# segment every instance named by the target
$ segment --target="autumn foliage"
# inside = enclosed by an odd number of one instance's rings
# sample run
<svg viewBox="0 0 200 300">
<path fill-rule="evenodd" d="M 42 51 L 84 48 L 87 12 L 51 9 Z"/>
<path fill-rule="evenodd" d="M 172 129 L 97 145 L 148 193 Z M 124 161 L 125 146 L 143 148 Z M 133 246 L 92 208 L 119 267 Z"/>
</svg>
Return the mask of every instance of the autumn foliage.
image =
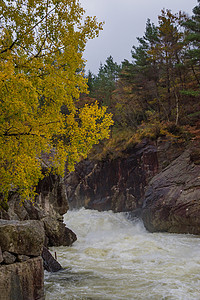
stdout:
<svg viewBox="0 0 200 300">
<path fill-rule="evenodd" d="M 115 125 L 122 128 L 130 127 L 136 130 L 141 124 L 154 122 L 167 123 L 173 123 L 177 126 L 181 125 L 185 125 L 192 121 L 192 114 L 200 115 L 199 99 L 200 95 L 199 87 L 200 81 L 200 71 L 199 67 L 200 59 L 199 49 L 200 43 L 199 36 L 200 24 L 199 20 L 200 14 L 200 1 L 194 9 L 192 18 L 181 11 L 174 14 L 168 9 L 162 10 L 158 18 L 158 25 L 153 24 L 148 18 L 145 32 L 142 37 L 138 37 L 138 45 L 132 47 L 132 61 L 124 60 L 120 67 L 112 62 L 112 68 L 109 69 L 112 74 L 108 77 L 106 72 L 111 60 L 109 57 L 103 67 L 101 64 L 98 76 L 93 76 L 89 74 L 90 85 L 93 89 L 90 94 L 97 96 L 101 89 L 101 94 L 106 94 L 108 83 L 112 88 L 109 97 L 109 107 L 114 115 Z M 105 76 L 107 84 L 102 84 L 100 88 L 96 83 L 103 82 Z"/>
<path fill-rule="evenodd" d="M 95 18 L 88 17 L 84 18 L 84 11 L 77 0 L 44 0 L 20 1 L 1 1 L 0 6 L 1 19 L 0 48 L 0 176 L 0 192 L 6 198 L 10 190 L 17 190 L 21 195 L 22 199 L 29 197 L 34 193 L 34 188 L 42 176 L 42 153 L 49 153 L 53 151 L 52 162 L 50 166 L 54 168 L 58 174 L 63 175 L 66 160 L 69 170 L 73 169 L 75 163 L 87 155 L 93 145 L 100 141 L 98 140 L 109 137 L 109 128 L 112 123 L 111 115 L 106 113 L 106 107 L 100 108 L 96 102 L 78 109 L 76 103 L 80 93 L 87 92 L 87 81 L 84 77 L 83 71 L 84 63 L 82 56 L 87 40 L 96 36 L 102 28 L 102 24 L 97 22 Z"/>
<path fill-rule="evenodd" d="M 163 9 L 158 17 L 157 26 L 148 19 L 146 24 L 146 28 L 143 36 L 137 38 L 138 44 L 131 49 L 132 61 L 125 60 L 119 65 L 113 62 L 112 57 L 108 57 L 104 65 L 100 66 L 98 76 L 94 75 L 89 72 L 88 77 L 91 97 L 97 97 L 104 94 L 104 102 L 109 104 L 109 109 L 113 114 L 115 125 L 112 131 L 112 139 L 105 146 L 105 153 L 123 151 L 124 147 L 139 141 L 146 137 L 155 140 L 159 137 L 167 135 L 182 140 L 187 140 L 192 133 L 197 132 L 200 116 L 200 39 L 199 35 L 200 29 L 200 0 L 193 10 L 193 15 L 189 16 L 183 12 L 173 13 L 168 9 Z"/>
</svg>

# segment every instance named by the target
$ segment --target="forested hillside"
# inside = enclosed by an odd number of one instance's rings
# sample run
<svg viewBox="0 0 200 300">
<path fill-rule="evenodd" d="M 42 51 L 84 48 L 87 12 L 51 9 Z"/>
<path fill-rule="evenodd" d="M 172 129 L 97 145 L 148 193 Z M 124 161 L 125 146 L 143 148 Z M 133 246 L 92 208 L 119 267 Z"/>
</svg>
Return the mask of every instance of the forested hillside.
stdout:
<svg viewBox="0 0 200 300">
<path fill-rule="evenodd" d="M 186 140 L 199 135 L 198 122 L 200 115 L 200 48 L 200 0 L 193 10 L 193 16 L 187 16 L 184 12 L 173 13 L 169 10 L 162 10 L 156 26 L 148 19 L 143 37 L 138 37 L 138 43 L 132 49 L 132 62 L 124 60 L 119 66 L 110 55 L 103 66 L 101 63 L 97 76 L 91 73 L 85 79 L 84 72 L 84 61 L 82 57 L 87 40 L 96 37 L 102 28 L 102 23 L 98 23 L 95 18 L 83 17 L 84 12 L 78 1 L 55 1 L 40 0 L 23 2 L 2 1 L 0 5 L 1 18 L 0 51 L 0 107 L 1 111 L 0 124 L 0 171 L 1 177 L 0 192 L 6 200 L 10 191 L 18 191 L 24 199 L 34 195 L 35 187 L 44 174 L 44 167 L 43 153 L 47 154 L 49 163 L 46 169 L 47 174 L 53 167 L 56 173 L 63 175 L 66 161 L 69 170 L 73 170 L 74 164 L 87 156 L 94 145 L 109 137 L 110 127 L 112 136 L 104 145 L 99 152 L 101 156 L 109 152 L 121 151 L 129 145 L 136 143 L 146 136 L 153 139 L 163 135 L 170 135 L 178 139 Z"/>
<path fill-rule="evenodd" d="M 189 16 L 182 12 L 174 13 L 169 10 L 162 10 L 158 18 L 158 25 L 153 24 L 148 18 L 146 25 L 146 29 L 143 36 L 137 38 L 138 42 L 132 49 L 132 62 L 125 60 L 119 65 L 113 61 L 112 56 L 108 57 L 104 65 L 100 65 L 99 72 L 95 75 L 89 72 L 88 76 L 89 94 L 92 99 L 100 99 L 101 105 L 107 105 L 112 113 L 115 123 L 112 133 L 112 140 L 107 143 L 108 148 L 116 147 L 122 141 L 121 145 L 128 142 L 135 142 L 145 137 L 149 137 L 153 139 L 163 135 L 170 135 L 182 139 L 188 139 L 194 135 L 198 135 L 198 121 L 200 117 L 200 59 L 200 0 L 197 5 L 193 10 L 193 15 Z"/>
</svg>

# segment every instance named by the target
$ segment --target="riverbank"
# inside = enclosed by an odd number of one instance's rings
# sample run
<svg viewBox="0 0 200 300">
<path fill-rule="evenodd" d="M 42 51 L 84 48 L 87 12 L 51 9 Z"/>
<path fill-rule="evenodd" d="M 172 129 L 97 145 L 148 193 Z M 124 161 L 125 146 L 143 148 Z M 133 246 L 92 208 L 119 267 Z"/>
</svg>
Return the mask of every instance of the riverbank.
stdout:
<svg viewBox="0 0 200 300">
<path fill-rule="evenodd" d="M 53 174 L 48 174 L 39 184 L 37 188 L 38 195 L 35 200 L 35 202 L 27 201 L 20 203 L 19 195 L 14 191 L 10 193 L 8 203 L 8 209 L 1 210 L 0 215 L 0 292 L 2 299 L 9 300 L 21 299 L 40 300 L 44 300 L 44 267 L 52 272 L 61 269 L 61 267 L 48 252 L 46 247 L 53 246 L 61 246 L 59 245 L 69 246 L 77 239 L 76 235 L 63 223 L 63 215 L 68 211 L 68 206 L 65 194 L 65 189 L 62 178 Z"/>
</svg>

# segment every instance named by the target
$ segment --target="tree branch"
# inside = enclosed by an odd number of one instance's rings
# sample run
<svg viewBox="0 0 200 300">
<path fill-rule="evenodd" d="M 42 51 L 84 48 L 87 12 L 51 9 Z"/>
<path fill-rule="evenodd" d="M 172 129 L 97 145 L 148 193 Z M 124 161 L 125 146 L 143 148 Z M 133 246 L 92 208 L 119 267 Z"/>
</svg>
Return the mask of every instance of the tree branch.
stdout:
<svg viewBox="0 0 200 300">
<path fill-rule="evenodd" d="M 42 22 L 43 22 L 44 19 L 48 17 L 48 15 L 49 15 L 57 8 L 60 3 L 58 2 L 50 11 L 46 13 L 44 17 L 39 20 L 35 25 L 24 33 L 23 37 L 27 35 L 33 30 Z M 21 36 L 21 39 L 17 38 L 15 39 L 9 47 L 3 50 L 1 50 L 0 54 L 2 54 L 10 50 L 12 50 L 12 49 L 17 42 L 19 43 L 20 42 L 22 38 Z"/>
</svg>

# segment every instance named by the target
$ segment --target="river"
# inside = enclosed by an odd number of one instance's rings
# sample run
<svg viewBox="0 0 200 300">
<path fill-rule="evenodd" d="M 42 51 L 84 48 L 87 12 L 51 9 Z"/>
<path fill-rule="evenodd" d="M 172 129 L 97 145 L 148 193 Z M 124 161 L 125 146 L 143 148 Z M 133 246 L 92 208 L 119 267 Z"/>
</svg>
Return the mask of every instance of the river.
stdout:
<svg viewBox="0 0 200 300">
<path fill-rule="evenodd" d="M 200 240 L 198 236 L 161 233 L 150 233 L 146 231 L 141 221 L 128 219 L 126 214 L 122 213 L 104 212 L 100 212 L 91 210 L 82 209 L 75 211 L 69 211 L 65 216 L 65 224 L 77 234 L 78 240 L 74 243 L 72 247 L 56 247 L 50 249 L 52 254 L 56 251 L 58 260 L 65 269 L 54 274 L 45 272 L 45 280 L 46 300 L 54 300 L 77 299 L 92 300 L 139 299 L 143 300 L 150 299 L 155 300 L 166 299 L 196 300 L 200 299 Z"/>
</svg>

